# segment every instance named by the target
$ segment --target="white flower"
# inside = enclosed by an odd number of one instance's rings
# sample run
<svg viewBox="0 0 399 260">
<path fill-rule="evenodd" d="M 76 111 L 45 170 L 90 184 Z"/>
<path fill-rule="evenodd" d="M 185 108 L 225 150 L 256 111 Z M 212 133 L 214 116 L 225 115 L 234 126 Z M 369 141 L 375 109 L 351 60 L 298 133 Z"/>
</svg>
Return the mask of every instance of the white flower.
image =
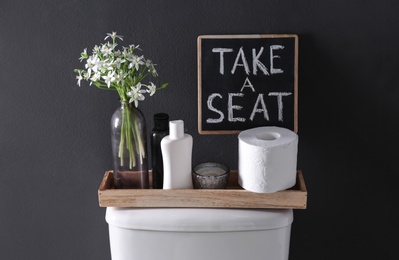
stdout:
<svg viewBox="0 0 399 260">
<path fill-rule="evenodd" d="M 141 81 L 148 76 L 156 77 L 157 73 L 155 69 L 155 64 L 149 59 L 145 59 L 143 55 L 136 53 L 141 51 L 138 45 L 129 45 L 125 47 L 118 48 L 117 39 L 123 40 L 122 36 L 116 34 L 116 32 L 108 33 L 104 40 L 110 38 L 113 40 L 94 46 L 91 55 L 87 54 L 87 47 L 81 52 L 79 60 L 85 62 L 84 69 L 75 69 L 77 82 L 80 87 L 82 80 L 87 81 L 92 84 L 101 89 L 107 89 L 107 87 L 118 92 L 122 100 L 130 98 L 129 102 L 133 103 L 137 106 L 139 101 L 144 100 L 146 94 L 153 96 L 157 90 L 165 87 L 157 88 L 152 82 L 146 83 Z"/>
<path fill-rule="evenodd" d="M 114 52 L 114 57 L 116 58 L 121 57 L 122 54 L 120 50 L 118 50 Z"/>
<path fill-rule="evenodd" d="M 147 59 L 145 63 L 146 67 L 151 67 L 153 65 L 151 60 L 149 59 Z"/>
<path fill-rule="evenodd" d="M 87 48 L 86 47 L 82 53 L 81 52 L 81 57 L 79 59 L 80 61 L 84 61 L 83 60 L 88 58 L 87 52 Z"/>
<path fill-rule="evenodd" d="M 154 85 L 151 81 L 149 86 L 148 84 L 147 87 L 147 93 L 151 94 L 149 95 L 151 96 L 155 94 L 156 90 L 156 85 Z"/>
<path fill-rule="evenodd" d="M 87 68 L 88 77 L 90 77 L 91 73 L 91 72 L 93 68 L 96 64 L 97 59 L 96 61 L 97 56 L 90 56 L 87 60 L 85 66 L 86 70 Z"/>
<path fill-rule="evenodd" d="M 94 82 L 98 81 L 101 77 L 101 74 L 98 72 L 97 72 L 89 79 L 91 80 L 90 85 L 93 81 Z"/>
<path fill-rule="evenodd" d="M 83 77 L 81 73 L 83 72 L 79 71 L 78 72 L 78 76 L 77 74 L 76 79 L 79 81 L 77 83 L 80 88 L 81 84 L 80 86 L 81 83 L 81 79 L 82 81 Z"/>
<path fill-rule="evenodd" d="M 106 61 L 108 60 L 105 60 L 103 61 L 98 58 L 98 56 L 97 56 L 94 62 L 95 65 L 92 67 L 94 68 L 92 68 L 94 72 L 100 71 L 104 71 L 104 66 L 106 66 Z"/>
<path fill-rule="evenodd" d="M 151 68 L 153 69 L 148 71 L 151 72 L 154 77 L 158 76 L 156 69 L 153 67 Z"/>
<path fill-rule="evenodd" d="M 117 83 L 121 83 L 122 85 L 124 84 L 124 80 L 128 74 L 125 72 L 121 71 L 115 76 L 115 80 Z"/>
<path fill-rule="evenodd" d="M 123 47 L 122 57 L 123 56 L 125 58 L 131 58 L 133 55 L 129 50 L 127 47 Z"/>
<path fill-rule="evenodd" d="M 105 56 L 111 55 L 115 47 L 115 45 L 108 43 L 107 44 L 103 44 L 101 48 L 101 53 Z"/>
<path fill-rule="evenodd" d="M 107 33 L 107 36 L 103 39 L 105 40 L 109 38 L 110 36 L 112 40 L 115 40 L 117 38 L 121 40 L 122 42 L 123 40 L 123 36 L 115 34 L 118 32 L 114 32 L 110 33 Z"/>
<path fill-rule="evenodd" d="M 143 101 L 145 98 L 146 97 L 142 94 L 146 92 L 146 90 L 141 90 L 141 83 L 139 83 L 135 86 L 131 86 L 131 91 L 127 93 L 127 95 L 132 98 L 129 100 L 129 104 L 130 103 L 134 102 L 136 107 L 138 106 L 138 101 Z"/>
<path fill-rule="evenodd" d="M 97 45 L 95 45 L 93 49 L 93 53 L 99 53 L 100 51 L 100 47 Z"/>
<path fill-rule="evenodd" d="M 144 65 L 144 62 L 141 60 L 145 58 L 142 56 L 139 57 L 135 55 L 132 56 L 134 57 L 129 58 L 125 58 L 130 61 L 131 61 L 131 62 L 128 67 L 130 69 L 134 67 L 138 71 L 140 67 L 140 65 Z"/>
<path fill-rule="evenodd" d="M 145 64 L 148 69 L 149 74 L 150 73 L 152 73 L 153 76 L 157 76 L 157 73 L 155 67 L 156 64 L 153 64 L 151 60 L 146 60 L 146 64 Z"/>
<path fill-rule="evenodd" d="M 140 47 L 139 49 L 139 45 L 137 45 L 131 44 L 133 45 L 129 45 L 129 48 L 133 50 L 136 49 L 142 50 L 141 49 Z"/>
<path fill-rule="evenodd" d="M 107 84 L 108 88 L 110 88 L 111 83 L 115 81 L 114 73 L 116 72 L 113 71 L 109 71 L 107 75 L 106 76 L 102 76 L 102 79 L 103 77 L 105 83 Z"/>
<path fill-rule="evenodd" d="M 119 58 L 118 58 L 114 60 L 112 64 L 112 67 L 119 69 L 122 63 L 126 62 L 126 60 Z"/>
</svg>

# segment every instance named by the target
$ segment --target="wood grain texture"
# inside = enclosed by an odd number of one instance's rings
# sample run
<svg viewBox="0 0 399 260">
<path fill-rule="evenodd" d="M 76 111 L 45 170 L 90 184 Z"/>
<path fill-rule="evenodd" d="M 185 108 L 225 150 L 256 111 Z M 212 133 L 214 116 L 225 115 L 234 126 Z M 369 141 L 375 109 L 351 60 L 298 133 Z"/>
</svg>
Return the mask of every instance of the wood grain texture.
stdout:
<svg viewBox="0 0 399 260">
<path fill-rule="evenodd" d="M 154 189 L 113 189 L 113 172 L 108 170 L 105 174 L 98 190 L 99 203 L 100 207 L 140 207 L 149 208 L 153 207 L 176 208 L 182 208 L 186 207 L 193 208 L 282 208 L 305 209 L 307 205 L 307 190 L 301 170 L 297 172 L 297 182 L 295 186 L 287 190 L 270 193 L 257 193 L 245 190 L 240 187 L 237 182 L 238 171 L 231 171 L 228 187 L 224 190 L 201 189 L 176 189 L 172 190 Z"/>
</svg>

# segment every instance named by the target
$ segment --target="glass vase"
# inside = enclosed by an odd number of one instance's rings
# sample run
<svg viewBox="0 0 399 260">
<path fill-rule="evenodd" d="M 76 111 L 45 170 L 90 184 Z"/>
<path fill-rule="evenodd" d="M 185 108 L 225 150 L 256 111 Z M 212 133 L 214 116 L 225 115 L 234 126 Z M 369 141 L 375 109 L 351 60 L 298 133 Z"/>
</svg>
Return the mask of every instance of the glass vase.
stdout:
<svg viewBox="0 0 399 260">
<path fill-rule="evenodd" d="M 116 189 L 149 189 L 149 181 L 147 155 L 147 139 L 145 118 L 141 111 L 126 101 L 121 101 L 121 105 L 114 113 L 111 120 L 111 136 L 113 156 L 114 172 L 114 184 Z"/>
</svg>

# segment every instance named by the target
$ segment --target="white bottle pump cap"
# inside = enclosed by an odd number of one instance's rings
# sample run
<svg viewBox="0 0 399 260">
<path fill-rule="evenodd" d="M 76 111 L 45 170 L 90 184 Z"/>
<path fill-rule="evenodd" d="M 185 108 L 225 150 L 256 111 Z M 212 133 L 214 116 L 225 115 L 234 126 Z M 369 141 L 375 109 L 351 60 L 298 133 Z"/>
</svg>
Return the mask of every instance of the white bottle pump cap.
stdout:
<svg viewBox="0 0 399 260">
<path fill-rule="evenodd" d="M 169 135 L 171 139 L 180 139 L 184 137 L 184 121 L 182 120 L 174 120 L 169 122 Z"/>
</svg>

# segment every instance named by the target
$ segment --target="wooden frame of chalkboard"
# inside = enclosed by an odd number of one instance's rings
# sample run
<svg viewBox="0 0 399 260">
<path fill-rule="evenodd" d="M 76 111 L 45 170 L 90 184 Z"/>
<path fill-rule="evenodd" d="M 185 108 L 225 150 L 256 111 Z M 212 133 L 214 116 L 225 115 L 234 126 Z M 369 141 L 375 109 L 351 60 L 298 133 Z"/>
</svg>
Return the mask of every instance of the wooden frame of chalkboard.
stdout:
<svg viewBox="0 0 399 260">
<path fill-rule="evenodd" d="M 203 35 L 198 37 L 198 130 L 199 134 L 237 134 L 244 130 L 261 126 L 275 126 L 287 128 L 295 132 L 298 132 L 298 36 L 294 34 L 262 34 L 258 35 Z"/>
</svg>

